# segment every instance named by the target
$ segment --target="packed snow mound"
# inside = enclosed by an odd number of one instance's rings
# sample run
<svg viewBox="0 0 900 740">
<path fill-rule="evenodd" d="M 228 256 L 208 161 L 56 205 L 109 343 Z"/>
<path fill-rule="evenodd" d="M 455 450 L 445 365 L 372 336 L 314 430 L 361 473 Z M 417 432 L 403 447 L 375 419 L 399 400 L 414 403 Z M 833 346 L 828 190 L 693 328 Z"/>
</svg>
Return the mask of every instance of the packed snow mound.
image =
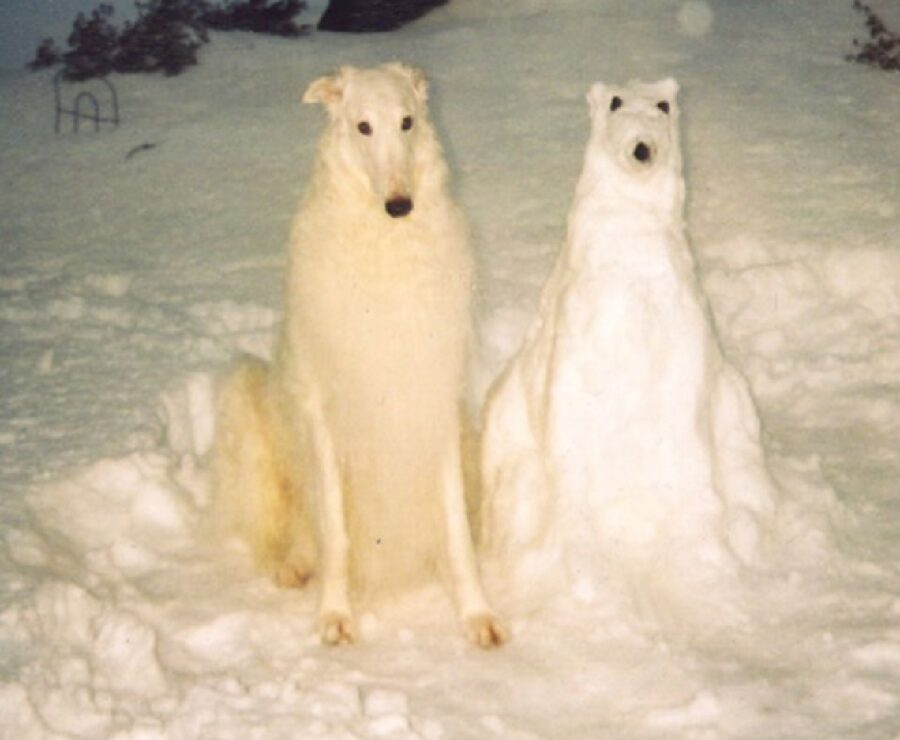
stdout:
<svg viewBox="0 0 900 740">
<path fill-rule="evenodd" d="M 634 589 L 652 589 L 663 583 L 688 593 L 715 574 L 736 576 L 736 566 L 756 563 L 763 531 L 778 498 L 761 443 L 759 419 L 745 379 L 724 356 L 697 276 L 683 221 L 684 188 L 678 126 L 677 84 L 670 79 L 653 84 L 633 83 L 621 88 L 596 83 L 588 93 L 593 129 L 570 216 L 567 241 L 541 299 L 540 311 L 522 348 L 487 399 L 482 460 L 487 549 L 527 585 L 539 580 L 566 584 L 576 594 L 589 599 L 609 572 L 636 573 Z"/>
<path fill-rule="evenodd" d="M 312 597 L 278 589 L 257 575 L 236 542 L 222 541 L 210 515 L 208 478 L 204 462 L 213 423 L 212 376 L 195 372 L 168 390 L 159 401 L 165 442 L 157 449 L 99 461 L 61 481 L 34 490 L 28 498 L 29 524 L 7 532 L 0 555 L 6 571 L 20 573 L 6 585 L 18 598 L 0 613 L 0 642 L 30 656 L 20 684 L 0 684 L 4 708 L 2 736 L 28 738 L 61 736 L 154 738 L 189 737 L 242 738 L 259 729 L 263 714 L 267 737 L 397 737 L 431 725 L 411 716 L 406 694 L 376 681 L 328 680 L 329 668 L 319 660 Z M 258 674 L 275 670 L 269 680 Z"/>
</svg>

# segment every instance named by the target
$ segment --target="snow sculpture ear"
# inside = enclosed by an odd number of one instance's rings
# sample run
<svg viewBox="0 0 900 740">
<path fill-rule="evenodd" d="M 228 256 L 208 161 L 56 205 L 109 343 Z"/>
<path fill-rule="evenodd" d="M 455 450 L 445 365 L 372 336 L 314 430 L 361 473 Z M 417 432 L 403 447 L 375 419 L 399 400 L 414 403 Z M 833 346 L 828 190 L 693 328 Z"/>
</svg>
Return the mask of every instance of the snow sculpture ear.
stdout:
<svg viewBox="0 0 900 740">
<path fill-rule="evenodd" d="M 400 62 L 392 62 L 382 65 L 382 69 L 401 75 L 410 82 L 417 97 L 422 101 L 427 99 L 428 84 L 425 74 L 421 69 L 404 64 Z"/>
<path fill-rule="evenodd" d="M 610 92 L 605 84 L 598 82 L 591 86 L 586 96 L 589 107 L 589 111 L 592 118 L 596 116 L 598 111 L 604 111 L 608 106 L 607 100 Z"/>
<path fill-rule="evenodd" d="M 320 103 L 330 109 L 342 100 L 346 76 L 349 68 L 342 67 L 334 74 L 321 77 L 312 82 L 305 91 L 302 99 L 305 104 Z"/>
<path fill-rule="evenodd" d="M 677 82 L 674 78 L 667 78 L 656 83 L 655 87 L 660 100 L 665 101 L 670 103 L 670 105 L 674 103 L 679 90 L 679 86 Z"/>
<path fill-rule="evenodd" d="M 672 97 L 676 96 L 680 88 L 678 83 L 675 79 L 670 77 L 663 80 L 658 83 L 664 91 Z"/>
</svg>

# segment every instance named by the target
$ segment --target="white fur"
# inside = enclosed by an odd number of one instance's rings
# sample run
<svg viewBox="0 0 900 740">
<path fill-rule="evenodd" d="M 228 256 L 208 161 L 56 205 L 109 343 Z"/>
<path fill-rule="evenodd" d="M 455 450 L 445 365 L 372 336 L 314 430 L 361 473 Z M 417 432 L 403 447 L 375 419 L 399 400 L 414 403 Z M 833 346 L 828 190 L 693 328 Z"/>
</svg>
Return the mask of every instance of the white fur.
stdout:
<svg viewBox="0 0 900 740">
<path fill-rule="evenodd" d="M 271 365 L 245 359 L 225 382 L 221 394 L 217 476 L 220 498 L 232 522 L 251 544 L 258 562 L 284 584 L 301 584 L 315 572 L 321 580 L 320 615 L 323 640 L 332 644 L 354 640 L 353 606 L 388 597 L 444 572 L 449 577 L 469 637 L 486 648 L 504 642 L 505 632 L 486 603 L 476 566 L 465 508 L 460 450 L 464 369 L 469 338 L 472 265 L 464 224 L 446 189 L 446 165 L 427 114 L 425 79 L 421 72 L 397 63 L 373 69 L 344 68 L 309 85 L 303 101 L 324 104 L 329 114 L 312 181 L 292 228 L 286 286 L 285 324 Z M 388 207 L 404 200 L 412 211 L 391 215 Z"/>
<path fill-rule="evenodd" d="M 593 127 L 570 216 L 567 241 L 542 296 L 539 315 L 514 360 L 488 395 L 483 438 L 484 527 L 487 548 L 510 570 L 517 569 L 527 579 L 567 580 L 576 593 L 590 597 L 593 582 L 619 567 L 638 579 L 676 581 L 703 570 L 726 572 L 757 557 L 758 519 L 773 506 L 773 489 L 760 444 L 758 418 L 745 380 L 723 357 L 707 304 L 697 280 L 683 225 L 683 187 L 675 81 L 652 84 L 633 83 L 620 89 L 597 84 L 588 93 Z"/>
</svg>

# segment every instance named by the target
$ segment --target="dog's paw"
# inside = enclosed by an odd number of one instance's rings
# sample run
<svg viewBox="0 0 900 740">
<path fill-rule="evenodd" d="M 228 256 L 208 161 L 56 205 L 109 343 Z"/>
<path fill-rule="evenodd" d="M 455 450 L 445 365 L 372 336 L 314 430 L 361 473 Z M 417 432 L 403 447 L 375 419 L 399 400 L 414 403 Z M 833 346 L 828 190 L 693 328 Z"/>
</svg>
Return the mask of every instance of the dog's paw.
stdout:
<svg viewBox="0 0 900 740">
<path fill-rule="evenodd" d="M 320 619 L 320 630 L 321 638 L 324 644 L 334 646 L 344 644 L 350 644 L 356 641 L 356 631 L 353 619 L 348 613 L 338 612 L 331 612 L 322 615 Z"/>
<path fill-rule="evenodd" d="M 509 632 L 496 615 L 490 612 L 483 612 L 464 619 L 464 633 L 471 643 L 483 649 L 493 649 L 501 646 L 509 640 Z"/>
</svg>

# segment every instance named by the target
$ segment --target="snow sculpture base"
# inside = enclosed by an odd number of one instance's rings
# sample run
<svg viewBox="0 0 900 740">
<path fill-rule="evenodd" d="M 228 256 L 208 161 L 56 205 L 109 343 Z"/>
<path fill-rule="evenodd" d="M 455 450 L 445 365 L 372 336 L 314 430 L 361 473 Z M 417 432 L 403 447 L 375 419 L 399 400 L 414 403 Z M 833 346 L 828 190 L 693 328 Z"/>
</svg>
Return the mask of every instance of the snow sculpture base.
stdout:
<svg viewBox="0 0 900 740">
<path fill-rule="evenodd" d="M 597 83 L 588 94 L 593 128 L 569 221 L 567 242 L 542 296 L 539 315 L 514 360 L 488 395 L 483 438 L 484 540 L 489 555 L 521 583 L 552 582 L 587 600 L 598 582 L 618 573 L 634 585 L 694 586 L 710 577 L 732 576 L 741 563 L 752 563 L 758 557 L 761 523 L 774 507 L 774 489 L 760 442 L 759 420 L 745 379 L 723 356 L 706 301 L 699 285 L 683 224 L 683 184 L 678 134 L 677 83 L 669 81 L 613 88 Z"/>
</svg>

